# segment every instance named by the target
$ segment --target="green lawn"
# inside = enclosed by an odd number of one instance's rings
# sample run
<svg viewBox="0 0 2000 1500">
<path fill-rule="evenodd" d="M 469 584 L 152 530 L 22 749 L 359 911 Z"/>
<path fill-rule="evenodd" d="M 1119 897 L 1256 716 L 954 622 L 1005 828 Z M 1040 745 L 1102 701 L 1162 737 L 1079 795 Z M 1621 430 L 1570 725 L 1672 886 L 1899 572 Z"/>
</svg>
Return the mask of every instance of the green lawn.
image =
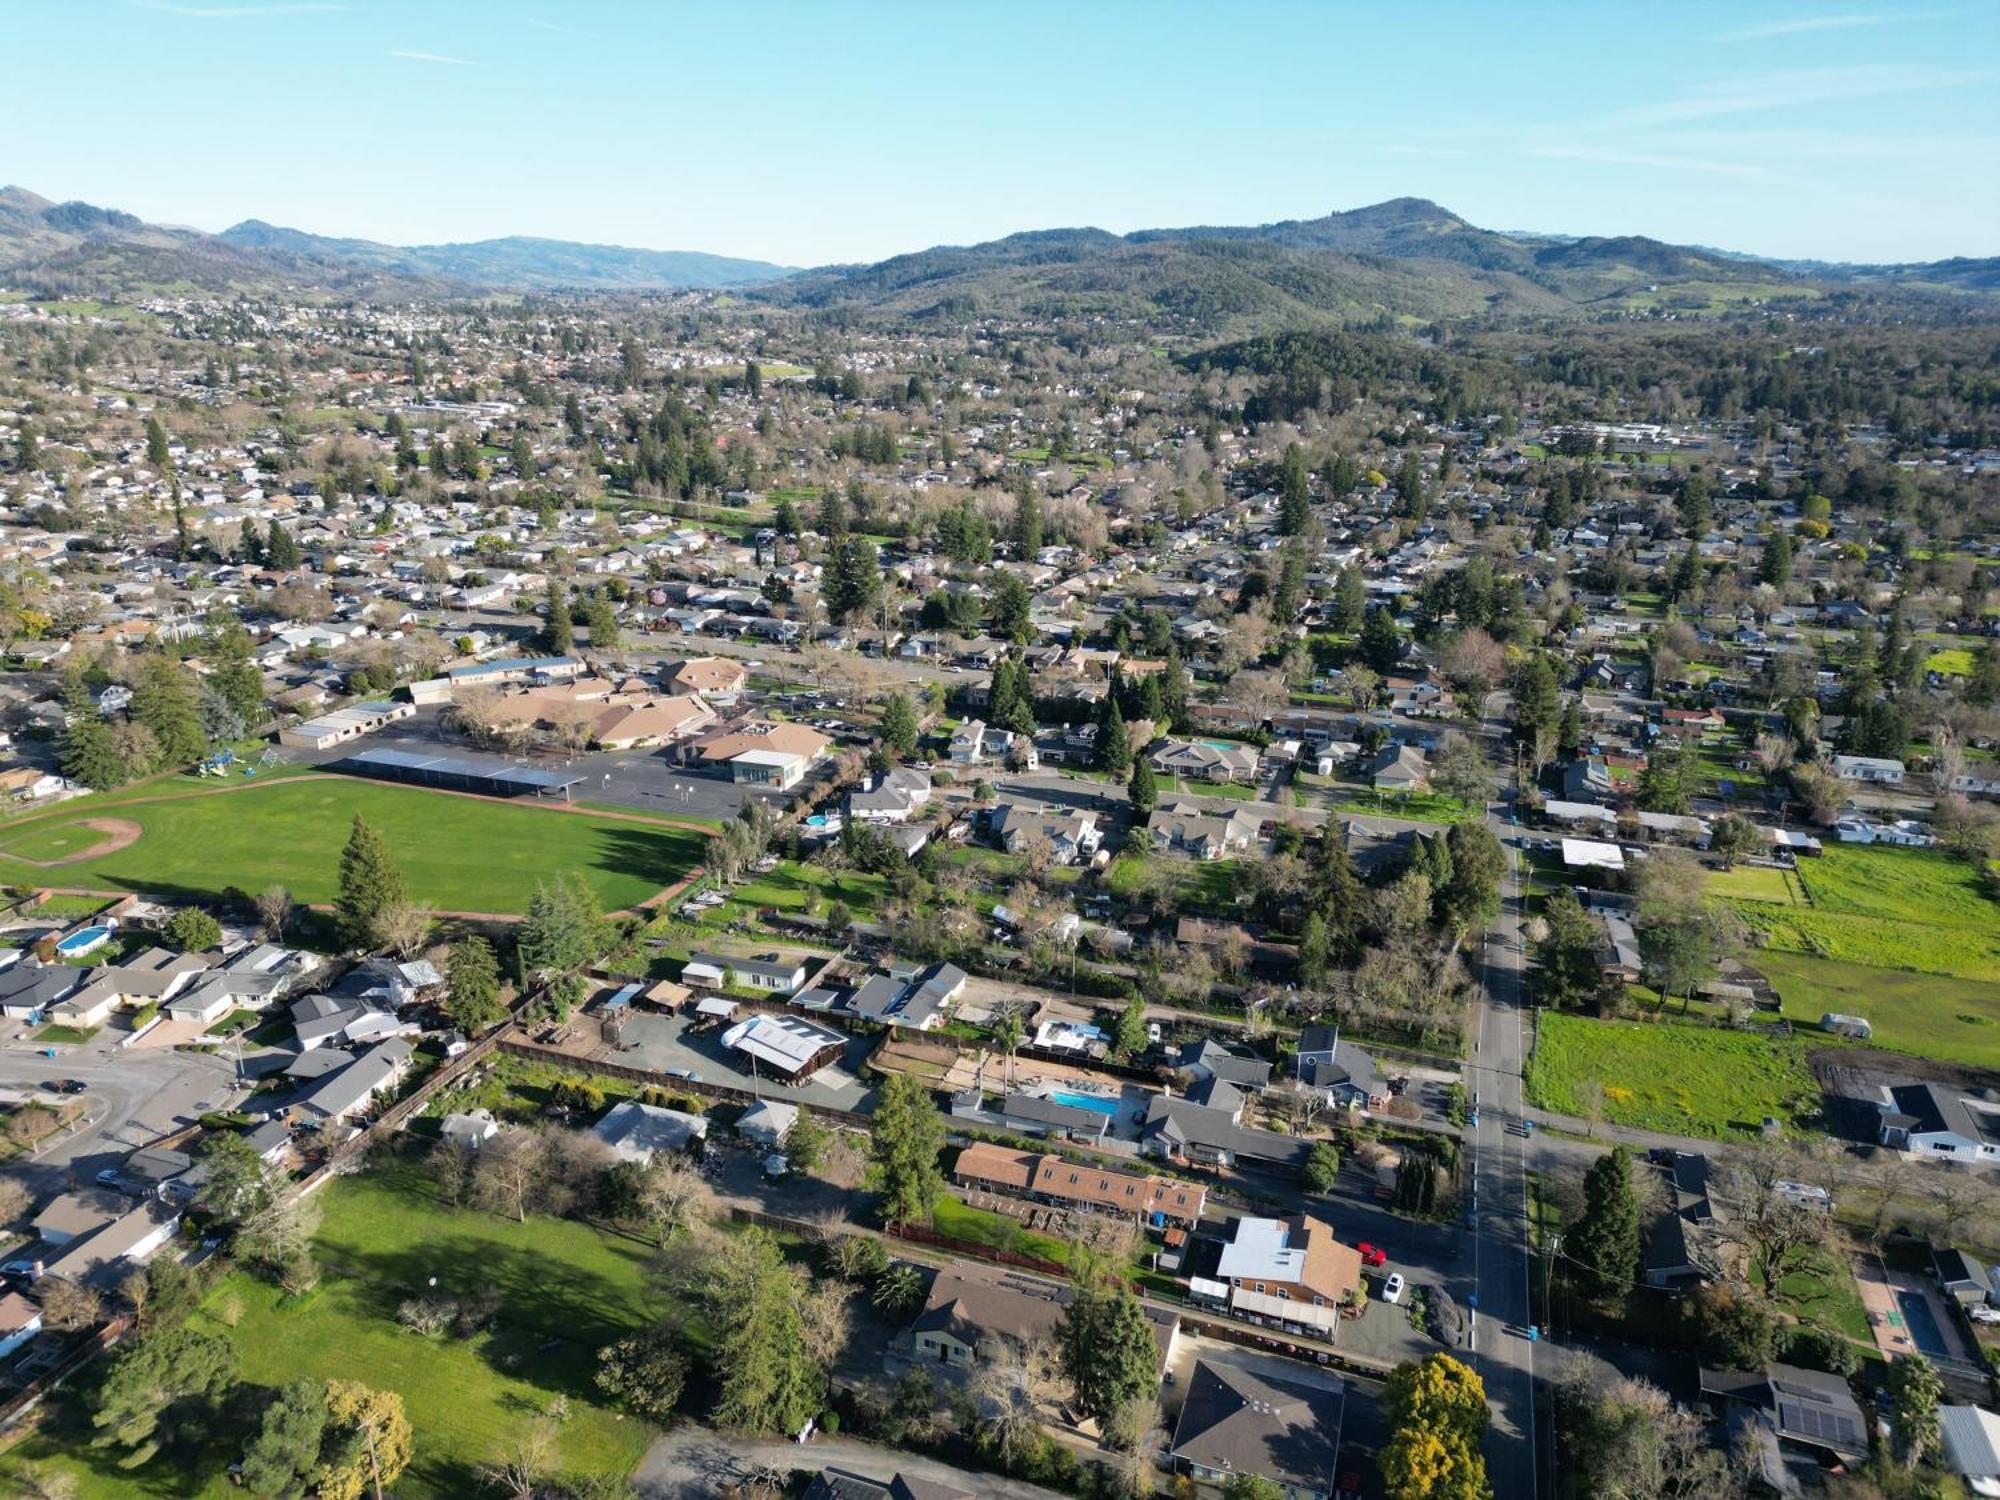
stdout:
<svg viewBox="0 0 2000 1500">
<path fill-rule="evenodd" d="M 758 912 L 767 908 L 788 914 L 822 915 L 832 902 L 842 902 L 857 920 L 875 920 L 889 891 L 885 877 L 852 870 L 835 871 L 815 865 L 783 860 L 774 871 L 756 875 L 734 889 L 730 899 L 710 909 L 698 919 L 705 926 L 725 926 L 732 922 L 753 920 Z"/>
<path fill-rule="evenodd" d="M 1793 875 L 1784 869 L 1770 866 L 1738 866 L 1711 876 L 1709 888 L 1713 894 L 1736 900 L 1761 902 L 1784 906 L 1797 905 L 1804 899 Z"/>
<path fill-rule="evenodd" d="M 1388 793 L 1369 790 L 1338 803 L 1335 810 L 1343 813 L 1389 817 L 1449 824 L 1465 820 L 1469 815 L 1466 805 L 1456 798 L 1436 793 Z"/>
<path fill-rule="evenodd" d="M 99 1027 L 78 1028 L 58 1023 L 52 1023 L 42 1027 L 35 1033 L 33 1040 L 40 1043 L 80 1045 L 89 1042 L 99 1031 Z"/>
<path fill-rule="evenodd" d="M 408 882 L 412 898 L 447 910 L 517 912 L 524 909 L 538 881 L 557 871 L 576 870 L 591 884 L 608 909 L 634 905 L 679 878 L 697 861 L 705 839 L 694 830 L 604 819 L 537 806 L 454 796 L 328 774 L 291 777 L 206 796 L 177 781 L 157 784 L 158 802 L 79 800 L 59 815 L 0 831 L 0 879 L 15 882 L 47 880 L 49 874 L 6 856 L 41 849 L 62 829 L 111 808 L 145 828 L 144 836 L 123 850 L 62 868 L 64 883 L 172 895 L 216 896 L 230 886 L 253 892 L 278 882 L 303 902 L 325 902 L 335 895 L 339 855 L 354 814 L 361 813 L 384 836 Z"/>
<path fill-rule="evenodd" d="M 1604 1089 L 1604 1119 L 1624 1126 L 1714 1138 L 1753 1136 L 1766 1115 L 1789 1121 L 1817 1109 L 1818 1092 L 1804 1061 L 1811 1042 L 1669 1022 L 1617 1022 L 1542 1012 L 1536 1049 L 1526 1072 L 1529 1097 L 1534 1106 L 1570 1115 L 1580 1114 L 1577 1087 L 1594 1081 Z"/>
<path fill-rule="evenodd" d="M 1970 677 L 1975 667 L 1974 653 L 1969 648 L 1953 647 L 1938 650 L 1928 655 L 1924 664 L 1926 669 L 1949 676 Z"/>
<path fill-rule="evenodd" d="M 1842 963 L 1798 953 L 1765 951 L 1752 960 L 1781 996 L 1783 1014 L 1797 1025 L 1815 1026 L 1826 1011 L 1863 1015 L 1872 1025 L 1871 1045 L 1941 1060 L 2000 1069 L 2000 984 Z"/>
<path fill-rule="evenodd" d="M 1846 846 L 1830 845 L 1821 858 L 1801 862 L 1796 876 L 1810 897 L 1810 905 L 1778 908 L 1759 898 L 1738 899 L 1737 908 L 1747 924 L 1761 933 L 1770 949 L 1888 970 L 1909 970 L 1983 981 L 2000 981 L 2000 908 L 1981 891 L 1977 873 L 1969 864 L 1933 850 Z M 1724 887 L 1722 895 L 1740 896 Z"/>
<path fill-rule="evenodd" d="M 431 1199 L 418 1168 L 401 1159 L 326 1188 L 318 1247 L 328 1272 L 319 1290 L 291 1304 L 274 1287 L 236 1274 L 223 1279 L 194 1319 L 195 1326 L 229 1337 L 238 1347 L 242 1379 L 269 1387 L 299 1376 L 352 1379 L 401 1393 L 414 1429 L 416 1459 L 395 1490 L 400 1500 L 450 1500 L 485 1492 L 475 1466 L 502 1454 L 525 1420 L 563 1394 L 572 1413 L 560 1428 L 560 1465 L 568 1473 L 625 1474 L 643 1454 L 652 1429 L 598 1405 L 591 1380 L 596 1348 L 649 1323 L 660 1314 L 646 1287 L 647 1248 L 565 1220 L 534 1219 L 522 1225 L 471 1210 L 444 1210 Z M 213 1445 L 192 1471 L 161 1460 L 127 1475 L 108 1456 L 89 1451 L 74 1425 L 63 1423 L 23 1444 L 22 1454 L 78 1476 L 81 1500 L 142 1495 L 226 1500 L 239 1494 L 223 1472 L 238 1450 L 228 1443 Z M 393 1321 L 398 1304 L 425 1289 L 432 1276 L 442 1291 L 460 1295 L 490 1284 L 504 1299 L 496 1325 L 470 1340 L 415 1335 Z"/>
</svg>

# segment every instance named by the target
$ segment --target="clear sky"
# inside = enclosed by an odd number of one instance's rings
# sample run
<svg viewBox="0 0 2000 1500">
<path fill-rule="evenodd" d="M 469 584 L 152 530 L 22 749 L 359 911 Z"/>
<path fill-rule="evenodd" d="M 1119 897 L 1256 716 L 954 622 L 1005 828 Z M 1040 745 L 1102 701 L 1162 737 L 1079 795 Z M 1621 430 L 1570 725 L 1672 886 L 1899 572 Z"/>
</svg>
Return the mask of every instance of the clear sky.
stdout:
<svg viewBox="0 0 2000 1500">
<path fill-rule="evenodd" d="M 2000 0 L 1792 0 L 1788 3 L 1333 0 L 924 0 L 321 0 L 5 0 L 0 9 L 0 181 L 214 231 L 248 216 L 319 232 L 414 243 L 518 233 L 821 264 L 1068 224 L 1131 228 L 1311 217 L 1400 195 L 1426 196 L 1488 228 L 1636 235 L 1788 257 L 1891 261 L 2000 253 Z"/>
</svg>

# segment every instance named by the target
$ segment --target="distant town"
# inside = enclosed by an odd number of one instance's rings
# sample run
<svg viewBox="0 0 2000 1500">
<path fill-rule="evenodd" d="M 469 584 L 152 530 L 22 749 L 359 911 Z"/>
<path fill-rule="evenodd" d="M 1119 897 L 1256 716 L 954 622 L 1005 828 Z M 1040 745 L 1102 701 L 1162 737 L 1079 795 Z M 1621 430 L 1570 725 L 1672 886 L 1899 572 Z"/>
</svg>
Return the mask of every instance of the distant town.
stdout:
<svg viewBox="0 0 2000 1500">
<path fill-rule="evenodd" d="M 0 1491 L 33 1496 L 988 1497 L 1935 1496 L 2000 1492 L 2000 419 L 1985 304 L 1887 292 L 1675 302 L 1672 286 L 1568 322 L 1407 320 L 1210 337 L 1189 318 L 1070 307 L 821 310 L 730 290 L 353 297 L 310 287 L 72 295 L 27 276 L 0 304 Z"/>
</svg>

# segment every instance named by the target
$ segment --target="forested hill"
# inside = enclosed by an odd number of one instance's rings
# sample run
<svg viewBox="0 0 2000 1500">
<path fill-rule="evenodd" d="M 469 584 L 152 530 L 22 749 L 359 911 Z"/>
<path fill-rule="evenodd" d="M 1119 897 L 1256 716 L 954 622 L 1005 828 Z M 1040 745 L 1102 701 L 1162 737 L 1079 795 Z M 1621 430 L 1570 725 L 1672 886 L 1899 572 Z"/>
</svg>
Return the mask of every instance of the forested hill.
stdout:
<svg viewBox="0 0 2000 1500">
<path fill-rule="evenodd" d="M 1982 317 L 2000 308 L 1984 295 L 1997 279 L 1994 262 L 1945 262 L 1934 266 L 1801 268 L 1632 236 L 1562 239 L 1484 230 L 1427 200 L 1405 198 L 1320 218 L 1253 226 L 1142 230 L 1122 236 L 1091 228 L 1028 232 L 972 246 L 941 246 L 870 265 L 822 267 L 755 293 L 775 304 L 857 315 L 954 319 L 972 316 L 1133 318 L 1210 333 L 1478 317 L 1581 316 L 1650 311 L 1703 315 L 1762 303 L 1856 302 L 1883 296 L 1943 298 L 1947 316 L 1968 295 Z"/>
</svg>

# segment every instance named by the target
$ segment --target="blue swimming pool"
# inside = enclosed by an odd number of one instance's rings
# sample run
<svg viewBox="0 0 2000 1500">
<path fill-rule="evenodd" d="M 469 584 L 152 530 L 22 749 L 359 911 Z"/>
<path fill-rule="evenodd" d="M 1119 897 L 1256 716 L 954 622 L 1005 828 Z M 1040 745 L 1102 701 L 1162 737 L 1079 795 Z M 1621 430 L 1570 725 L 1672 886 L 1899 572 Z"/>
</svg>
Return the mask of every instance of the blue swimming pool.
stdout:
<svg viewBox="0 0 2000 1500">
<path fill-rule="evenodd" d="M 1053 1092 L 1048 1096 L 1058 1103 L 1095 1112 L 1113 1118 L 1119 1113 L 1121 1106 L 1119 1099 L 1098 1095 L 1064 1092 Z"/>
<path fill-rule="evenodd" d="M 72 957 L 87 953 L 102 945 L 109 940 L 113 932 L 111 927 L 98 925 L 78 930 L 59 941 L 56 946 L 56 953 L 66 957 Z"/>
<path fill-rule="evenodd" d="M 1949 1357 L 1951 1351 L 1927 1299 L 1922 1293 L 1898 1290 L 1897 1300 L 1904 1322 L 1912 1340 L 1924 1355 L 1935 1358 Z"/>
</svg>

